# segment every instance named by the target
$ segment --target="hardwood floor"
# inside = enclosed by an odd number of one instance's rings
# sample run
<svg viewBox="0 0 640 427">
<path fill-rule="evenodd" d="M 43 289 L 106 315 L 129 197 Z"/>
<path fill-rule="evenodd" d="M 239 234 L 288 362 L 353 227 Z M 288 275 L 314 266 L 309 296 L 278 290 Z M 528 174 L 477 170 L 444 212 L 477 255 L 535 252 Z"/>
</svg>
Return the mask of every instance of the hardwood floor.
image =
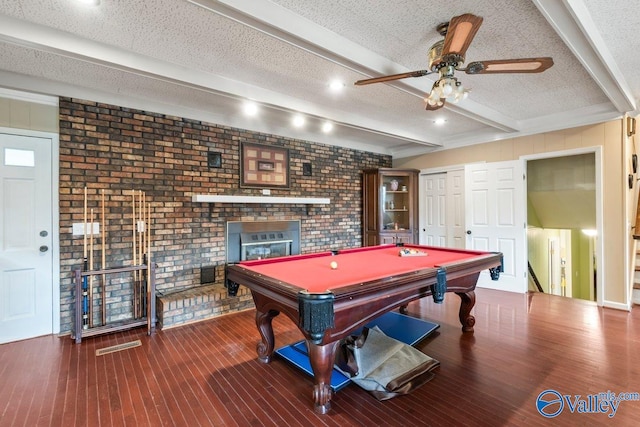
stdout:
<svg viewBox="0 0 640 427">
<path fill-rule="evenodd" d="M 325 416 L 312 412 L 311 379 L 276 357 L 269 366 L 257 362 L 255 345 L 259 338 L 252 310 L 160 332 L 148 338 L 141 329 L 85 339 L 78 346 L 68 337 L 47 336 L 0 346 L 0 426 L 310 426 L 435 426 L 636 425 L 640 415 L 640 400 L 621 401 L 613 418 L 601 413 L 571 413 L 568 403 L 558 416 L 549 421 L 536 410 L 536 397 L 547 388 L 570 396 L 570 401 L 603 392 L 640 392 L 640 308 L 628 312 L 598 308 L 594 303 L 541 294 L 522 295 L 481 289 L 477 291 L 475 334 L 462 333 L 457 318 L 458 296 L 448 294 L 443 305 L 435 305 L 431 298 L 409 304 L 409 314 L 439 323 L 441 328 L 417 347 L 441 362 L 434 379 L 412 394 L 380 403 L 353 383 L 336 394 L 332 401 L 332 410 Z M 290 320 L 280 315 L 274 322 L 277 346 L 298 340 L 301 336 Z M 142 346 L 96 357 L 97 349 L 141 339 Z"/>
</svg>

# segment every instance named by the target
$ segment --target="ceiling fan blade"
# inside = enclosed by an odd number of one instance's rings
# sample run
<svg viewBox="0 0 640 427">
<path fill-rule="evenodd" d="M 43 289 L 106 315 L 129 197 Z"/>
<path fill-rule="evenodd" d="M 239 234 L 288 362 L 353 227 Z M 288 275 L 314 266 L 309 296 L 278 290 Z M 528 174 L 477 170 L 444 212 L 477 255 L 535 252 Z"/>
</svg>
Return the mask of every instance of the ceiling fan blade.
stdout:
<svg viewBox="0 0 640 427">
<path fill-rule="evenodd" d="M 452 54 L 464 57 L 467 50 L 479 28 L 483 21 L 482 17 L 477 16 L 470 14 L 464 14 L 453 18 L 452 18 L 448 26 L 442 50 L 442 56 Z"/>
<path fill-rule="evenodd" d="M 553 59 L 549 57 L 543 57 L 539 58 L 530 58 L 514 59 L 500 60 L 476 61 L 468 64 L 468 65 L 464 71 L 468 74 L 481 74 L 504 73 L 539 73 L 544 71 L 553 65 Z"/>
<path fill-rule="evenodd" d="M 391 81 L 412 77 L 420 77 L 425 76 L 433 73 L 428 70 L 419 70 L 415 71 L 384 76 L 366 79 L 356 81 L 354 84 L 359 86 L 364 85 L 375 83 Z"/>
</svg>

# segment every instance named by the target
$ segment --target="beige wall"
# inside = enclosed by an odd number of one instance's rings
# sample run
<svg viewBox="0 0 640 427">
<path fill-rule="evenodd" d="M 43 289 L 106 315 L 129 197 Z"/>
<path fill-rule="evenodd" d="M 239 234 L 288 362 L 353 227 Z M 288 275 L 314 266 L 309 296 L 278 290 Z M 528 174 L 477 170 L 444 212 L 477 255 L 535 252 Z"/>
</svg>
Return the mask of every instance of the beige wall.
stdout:
<svg viewBox="0 0 640 427">
<path fill-rule="evenodd" d="M 630 211 L 628 199 L 632 195 L 627 186 L 627 175 L 630 162 L 626 158 L 629 148 L 623 133 L 623 120 L 614 120 L 606 123 L 575 128 L 454 149 L 438 151 L 420 156 L 394 160 L 394 167 L 423 169 L 444 167 L 482 161 L 491 162 L 514 160 L 522 156 L 599 146 L 602 147 L 602 195 L 604 252 L 603 259 L 603 274 L 604 304 L 620 308 L 628 307 L 630 290 L 629 273 L 629 229 L 627 225 Z"/>
<path fill-rule="evenodd" d="M 31 102 L 20 100 L 0 97 L 0 127 L 58 133 L 58 106 Z"/>
</svg>

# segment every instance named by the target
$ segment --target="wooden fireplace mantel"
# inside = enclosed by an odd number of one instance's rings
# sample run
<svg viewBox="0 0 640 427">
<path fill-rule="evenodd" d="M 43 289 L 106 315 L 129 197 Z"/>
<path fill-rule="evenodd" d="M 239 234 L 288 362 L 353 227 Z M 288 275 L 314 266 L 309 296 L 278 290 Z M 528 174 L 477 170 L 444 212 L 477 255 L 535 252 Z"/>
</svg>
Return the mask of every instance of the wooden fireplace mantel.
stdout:
<svg viewBox="0 0 640 427">
<path fill-rule="evenodd" d="M 211 203 L 231 203 L 278 204 L 330 204 L 330 198 L 299 197 L 286 197 L 264 196 L 245 196 L 223 195 L 197 194 L 192 196 L 192 202 Z"/>
</svg>

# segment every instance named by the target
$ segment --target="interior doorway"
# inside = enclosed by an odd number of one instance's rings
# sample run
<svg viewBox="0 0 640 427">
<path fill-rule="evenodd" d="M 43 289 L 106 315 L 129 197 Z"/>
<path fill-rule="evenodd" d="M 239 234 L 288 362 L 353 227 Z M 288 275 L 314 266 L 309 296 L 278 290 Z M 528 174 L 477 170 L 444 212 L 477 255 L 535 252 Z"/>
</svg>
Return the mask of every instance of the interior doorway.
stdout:
<svg viewBox="0 0 640 427">
<path fill-rule="evenodd" d="M 590 152 L 579 154 L 543 158 L 527 161 L 526 167 L 527 185 L 527 246 L 529 270 L 529 289 L 567 297 L 596 301 L 597 297 L 596 245 L 597 237 L 597 194 L 596 153 Z"/>
</svg>

